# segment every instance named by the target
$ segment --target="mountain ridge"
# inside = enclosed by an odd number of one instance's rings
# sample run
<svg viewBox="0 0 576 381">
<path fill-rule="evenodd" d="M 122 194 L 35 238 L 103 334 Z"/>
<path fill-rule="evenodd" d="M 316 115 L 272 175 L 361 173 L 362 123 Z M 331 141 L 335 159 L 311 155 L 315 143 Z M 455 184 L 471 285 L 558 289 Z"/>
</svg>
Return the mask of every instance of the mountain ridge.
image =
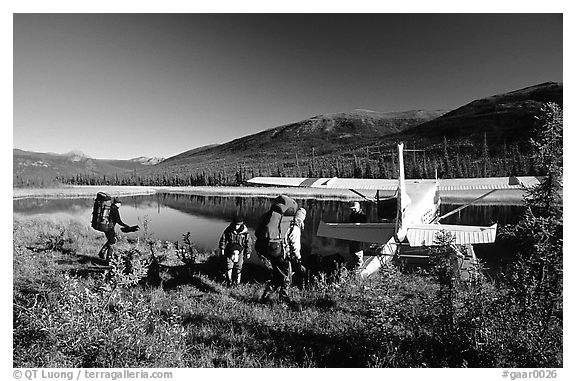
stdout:
<svg viewBox="0 0 576 381">
<path fill-rule="evenodd" d="M 141 157 L 128 160 L 103 160 L 84 158 L 77 159 L 72 168 L 68 162 L 66 168 L 58 172 L 60 177 L 81 173 L 91 176 L 110 176 L 114 174 L 144 178 L 164 178 L 168 176 L 190 178 L 208 173 L 217 174 L 222 178 L 243 168 L 256 173 L 272 174 L 284 171 L 284 175 L 305 174 L 306 168 L 314 171 L 323 166 L 325 171 L 333 172 L 330 166 L 345 162 L 349 169 L 352 162 L 355 168 L 357 163 L 375 160 L 370 157 L 370 150 L 380 153 L 392 152 L 396 141 L 408 141 L 431 150 L 438 150 L 443 138 L 447 138 L 451 141 L 467 141 L 468 151 L 476 149 L 487 138 L 492 148 L 508 144 L 527 144 L 529 136 L 535 125 L 535 118 L 544 103 L 551 101 L 563 106 L 563 86 L 561 82 L 547 82 L 475 100 L 453 110 L 413 110 L 393 112 L 382 112 L 364 109 L 316 115 L 303 120 L 274 127 L 220 144 L 213 144 L 194 148 L 150 165 L 143 165 Z M 50 163 L 43 161 L 43 154 L 14 149 L 14 178 L 20 175 L 20 182 L 26 175 L 20 171 L 17 162 L 27 155 L 24 167 L 50 172 Z"/>
<path fill-rule="evenodd" d="M 545 82 L 543 83 L 504 93 L 490 96 L 472 101 L 435 119 L 414 127 L 404 132 L 406 136 L 413 136 L 426 137 L 436 140 L 445 136 L 456 138 L 466 137 L 476 139 L 480 139 L 485 132 L 492 141 L 525 140 L 535 125 L 535 118 L 543 104 L 547 102 L 553 102 L 563 106 L 563 84 L 559 82 Z"/>
<path fill-rule="evenodd" d="M 70 178 L 78 175 L 101 176 L 106 176 L 110 177 L 133 172 L 147 167 L 151 164 L 143 164 L 142 160 L 136 161 L 132 160 L 94 159 L 77 150 L 73 150 L 62 154 L 54 153 L 44 153 L 13 148 L 13 185 L 23 185 L 32 182 L 46 185 L 55 183 L 57 178 Z"/>
</svg>

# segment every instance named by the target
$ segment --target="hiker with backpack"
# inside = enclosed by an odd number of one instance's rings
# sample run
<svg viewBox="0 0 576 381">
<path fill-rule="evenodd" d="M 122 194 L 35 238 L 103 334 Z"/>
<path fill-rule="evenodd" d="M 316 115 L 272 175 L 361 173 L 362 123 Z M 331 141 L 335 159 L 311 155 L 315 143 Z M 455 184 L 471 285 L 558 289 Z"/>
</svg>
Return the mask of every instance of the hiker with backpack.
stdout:
<svg viewBox="0 0 576 381">
<path fill-rule="evenodd" d="M 236 216 L 224 231 L 219 241 L 220 254 L 226 258 L 226 279 L 228 286 L 240 284 L 242 268 L 244 259 L 249 259 L 251 254 L 252 246 L 252 239 L 241 217 Z"/>
<path fill-rule="evenodd" d="M 256 231 L 256 235 L 257 239 L 255 247 L 259 255 L 271 263 L 272 269 L 272 280 L 268 282 L 260 299 L 262 301 L 266 300 L 270 294 L 277 290 L 279 294 L 279 300 L 282 302 L 289 302 L 288 291 L 291 281 L 292 273 L 290 259 L 286 245 L 286 234 L 288 231 L 287 223 L 289 223 L 288 219 L 283 220 L 284 216 L 294 215 L 297 209 L 297 202 L 286 196 L 280 196 L 273 201 L 271 209 L 263 217 Z M 300 254 L 298 246 L 298 255 Z"/>
<path fill-rule="evenodd" d="M 96 198 L 94 206 L 92 222 L 92 227 L 105 233 L 107 241 L 100 250 L 98 254 L 99 257 L 107 262 L 113 257 L 114 251 L 114 246 L 117 240 L 115 229 L 115 225 L 118 224 L 124 228 L 120 229 L 125 233 L 139 231 L 139 225 L 131 226 L 124 223 L 120 216 L 119 209 L 121 205 L 121 202 L 119 198 L 112 199 L 106 194 L 100 191 Z"/>
</svg>

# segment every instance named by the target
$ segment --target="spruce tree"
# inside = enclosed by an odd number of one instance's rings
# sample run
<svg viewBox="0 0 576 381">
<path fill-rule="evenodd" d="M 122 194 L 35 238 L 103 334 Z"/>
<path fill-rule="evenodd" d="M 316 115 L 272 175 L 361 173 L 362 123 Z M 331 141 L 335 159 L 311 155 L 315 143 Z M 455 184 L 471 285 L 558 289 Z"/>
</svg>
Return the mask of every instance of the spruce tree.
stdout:
<svg viewBox="0 0 576 381">
<path fill-rule="evenodd" d="M 562 217 L 563 162 L 563 113 L 561 108 L 557 104 L 551 103 L 546 103 L 541 110 L 541 114 L 537 118 L 541 123 L 541 127 L 536 131 L 535 138 L 531 139 L 530 141 L 535 150 L 534 161 L 537 169 L 545 175 L 542 183 L 529 191 L 527 200 L 535 213 L 553 216 L 558 218 Z"/>
<path fill-rule="evenodd" d="M 452 169 L 448 152 L 448 145 L 446 137 L 444 135 L 443 140 L 443 147 L 445 170 L 445 177 L 448 178 L 453 178 Z"/>
<path fill-rule="evenodd" d="M 489 155 L 486 132 L 484 132 L 483 146 L 482 149 L 482 165 L 483 163 L 482 172 L 482 177 L 488 177 L 489 169 Z"/>
</svg>

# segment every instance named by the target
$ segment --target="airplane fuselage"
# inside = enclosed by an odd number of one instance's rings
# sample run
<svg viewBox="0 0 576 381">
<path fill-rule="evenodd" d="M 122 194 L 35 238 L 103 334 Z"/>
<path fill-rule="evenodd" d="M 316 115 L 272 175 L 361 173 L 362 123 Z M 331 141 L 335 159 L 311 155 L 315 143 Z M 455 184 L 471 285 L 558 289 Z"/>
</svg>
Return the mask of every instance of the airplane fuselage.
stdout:
<svg viewBox="0 0 576 381">
<path fill-rule="evenodd" d="M 405 180 L 404 186 L 408 197 L 408 201 L 402 202 L 399 205 L 397 228 L 396 238 L 401 242 L 405 239 L 407 230 L 411 225 L 420 224 L 427 224 L 436 222 L 440 211 L 440 200 L 437 180 Z"/>
</svg>

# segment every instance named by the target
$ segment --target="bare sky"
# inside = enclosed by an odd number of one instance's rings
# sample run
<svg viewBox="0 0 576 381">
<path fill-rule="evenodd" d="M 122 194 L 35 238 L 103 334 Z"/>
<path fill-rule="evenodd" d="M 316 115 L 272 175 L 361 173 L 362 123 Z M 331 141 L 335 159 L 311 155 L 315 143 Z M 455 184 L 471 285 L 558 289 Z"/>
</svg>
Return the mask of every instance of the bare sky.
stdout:
<svg viewBox="0 0 576 381">
<path fill-rule="evenodd" d="M 27 150 L 60 153 L 79 149 L 91 157 L 126 159 L 138 156 L 171 156 L 205 144 L 221 143 L 266 129 L 324 113 L 341 112 L 360 108 L 386 112 L 419 109 L 454 109 L 476 99 L 549 81 L 562 81 L 562 15 L 540 14 L 240 14 L 14 14 L 14 110 L 13 147 Z"/>
</svg>

